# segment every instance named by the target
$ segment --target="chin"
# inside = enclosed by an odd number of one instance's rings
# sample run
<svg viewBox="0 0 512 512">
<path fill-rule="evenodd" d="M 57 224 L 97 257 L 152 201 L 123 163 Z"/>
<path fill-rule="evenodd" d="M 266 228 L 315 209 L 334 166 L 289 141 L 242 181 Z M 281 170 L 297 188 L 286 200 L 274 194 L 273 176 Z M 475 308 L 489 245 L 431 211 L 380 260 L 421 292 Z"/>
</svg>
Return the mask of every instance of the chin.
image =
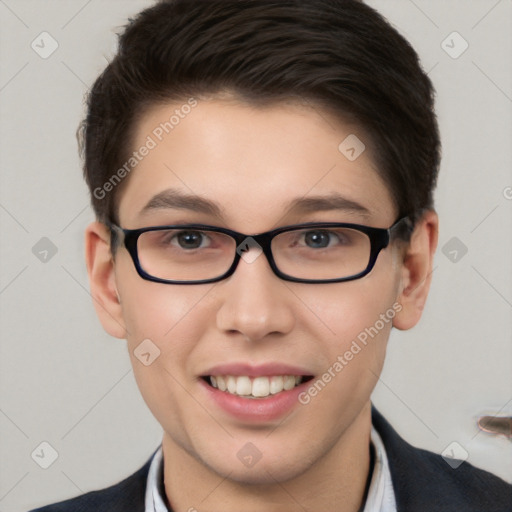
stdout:
<svg viewBox="0 0 512 512">
<path fill-rule="evenodd" d="M 237 458 L 235 461 L 225 460 L 220 465 L 218 459 L 212 465 L 207 461 L 203 461 L 211 470 L 224 478 L 242 485 L 252 486 L 265 485 L 274 485 L 277 483 L 283 483 L 298 477 L 308 469 L 309 463 L 302 458 L 294 459 L 286 459 L 286 454 L 276 455 L 270 460 L 264 460 L 264 456 L 251 467 L 245 467 Z"/>
</svg>

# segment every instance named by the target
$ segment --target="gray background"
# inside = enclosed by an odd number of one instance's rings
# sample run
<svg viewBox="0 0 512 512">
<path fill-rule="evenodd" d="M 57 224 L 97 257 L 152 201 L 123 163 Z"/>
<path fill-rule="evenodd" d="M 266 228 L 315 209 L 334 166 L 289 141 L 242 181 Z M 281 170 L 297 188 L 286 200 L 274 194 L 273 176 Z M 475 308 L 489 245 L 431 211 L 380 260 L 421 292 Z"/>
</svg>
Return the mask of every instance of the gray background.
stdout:
<svg viewBox="0 0 512 512">
<path fill-rule="evenodd" d="M 113 339 L 103 332 L 92 307 L 83 256 L 83 230 L 93 218 L 76 150 L 75 131 L 83 112 L 83 95 L 116 49 L 116 34 L 128 17 L 152 2 L 140 0 L 88 0 L 58 1 L 0 0 L 1 32 L 0 47 L 1 183 L 0 204 L 1 242 L 0 305 L 1 309 L 0 446 L 0 510 L 16 512 L 113 484 L 141 467 L 161 440 L 161 429 L 146 407 L 136 387 L 124 341 Z M 438 109 L 444 152 L 436 202 L 441 221 L 440 246 L 436 257 L 432 292 L 422 322 L 412 332 L 393 332 L 386 366 L 374 395 L 374 402 L 408 441 L 441 454 L 454 440 L 468 452 L 468 461 L 512 481 L 512 443 L 507 439 L 478 432 L 475 419 L 481 414 L 512 414 L 511 283 L 512 205 L 511 146 L 512 59 L 511 42 L 512 1 L 508 0 L 431 1 L 421 0 L 370 1 L 414 44 L 438 91 Z M 49 469 L 42 469 L 30 455 L 46 440 L 59 455 Z M 56 51 L 44 60 L 30 45 L 45 30 L 59 43 Z M 461 41 L 448 36 L 456 30 L 470 46 L 459 58 L 452 58 L 442 47 L 452 46 L 451 53 L 461 50 Z M 47 244 L 46 236 L 58 251 L 40 260 Z"/>
</svg>

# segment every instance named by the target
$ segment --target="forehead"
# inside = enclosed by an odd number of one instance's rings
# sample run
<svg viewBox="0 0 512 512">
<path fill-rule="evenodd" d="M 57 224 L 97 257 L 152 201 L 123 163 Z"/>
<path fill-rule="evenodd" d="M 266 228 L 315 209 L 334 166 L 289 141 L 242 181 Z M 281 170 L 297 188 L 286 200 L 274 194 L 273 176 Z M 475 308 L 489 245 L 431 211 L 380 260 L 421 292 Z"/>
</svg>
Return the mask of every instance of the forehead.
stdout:
<svg viewBox="0 0 512 512">
<path fill-rule="evenodd" d="M 364 221 L 385 224 L 394 221 L 395 210 L 390 192 L 376 170 L 369 143 L 363 131 L 356 126 L 342 123 L 326 112 L 312 106 L 295 103 L 278 103 L 265 106 L 254 106 L 235 99 L 214 98 L 206 100 L 192 99 L 152 107 L 142 117 L 135 129 L 132 150 L 137 153 L 137 160 L 128 177 L 119 198 L 119 215 L 121 223 L 128 227 L 141 226 L 173 214 L 176 210 L 193 212 L 195 207 L 202 220 L 212 218 L 233 228 L 254 232 L 269 229 L 277 223 L 290 223 L 304 220 L 301 216 L 313 214 L 317 206 L 318 211 L 337 210 L 347 216 L 348 221 Z M 327 203 L 330 199 L 332 208 Z"/>
</svg>

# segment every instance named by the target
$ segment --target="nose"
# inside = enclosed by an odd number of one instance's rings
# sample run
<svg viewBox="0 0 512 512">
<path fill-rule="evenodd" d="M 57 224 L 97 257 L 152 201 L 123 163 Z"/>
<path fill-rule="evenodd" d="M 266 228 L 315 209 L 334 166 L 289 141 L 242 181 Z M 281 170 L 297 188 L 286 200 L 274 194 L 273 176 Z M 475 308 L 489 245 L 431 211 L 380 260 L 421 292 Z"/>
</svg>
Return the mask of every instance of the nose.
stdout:
<svg viewBox="0 0 512 512">
<path fill-rule="evenodd" d="M 221 304 L 217 312 L 217 328 L 223 332 L 232 334 L 238 333 L 250 341 L 256 341 L 261 340 L 271 334 L 287 334 L 293 329 L 295 318 L 292 309 L 293 304 L 291 292 L 286 287 L 283 281 L 274 274 L 265 256 L 261 253 L 256 259 L 249 258 L 241 259 L 235 272 L 227 279 L 219 283 L 218 290 L 220 296 Z"/>
</svg>

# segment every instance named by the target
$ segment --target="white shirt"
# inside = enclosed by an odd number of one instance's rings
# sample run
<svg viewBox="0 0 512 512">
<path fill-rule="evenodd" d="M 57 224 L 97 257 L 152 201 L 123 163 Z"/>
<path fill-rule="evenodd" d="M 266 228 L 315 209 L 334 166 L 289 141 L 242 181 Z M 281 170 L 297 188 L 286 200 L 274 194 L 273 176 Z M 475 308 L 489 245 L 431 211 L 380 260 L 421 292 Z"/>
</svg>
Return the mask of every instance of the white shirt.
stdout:
<svg viewBox="0 0 512 512">
<path fill-rule="evenodd" d="M 372 425 L 371 432 L 371 441 L 375 451 L 375 456 L 374 467 L 368 492 L 366 503 L 364 508 L 364 512 L 397 512 L 395 498 L 387 456 L 383 443 L 378 433 Z M 159 489 L 158 482 L 162 481 L 163 461 L 163 456 L 162 447 L 160 447 L 153 457 L 148 474 L 145 499 L 145 512 L 170 512 L 165 503 Z"/>
</svg>

